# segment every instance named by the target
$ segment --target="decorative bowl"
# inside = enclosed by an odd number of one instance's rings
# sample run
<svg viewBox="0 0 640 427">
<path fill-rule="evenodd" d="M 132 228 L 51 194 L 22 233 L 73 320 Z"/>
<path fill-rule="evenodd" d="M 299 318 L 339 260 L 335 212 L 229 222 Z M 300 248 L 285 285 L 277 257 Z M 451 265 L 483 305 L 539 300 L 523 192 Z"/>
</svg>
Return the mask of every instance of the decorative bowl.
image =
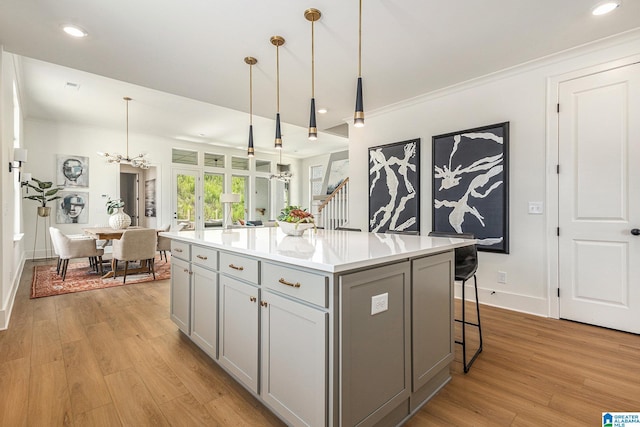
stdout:
<svg viewBox="0 0 640 427">
<path fill-rule="evenodd" d="M 277 223 L 279 228 L 286 234 L 292 236 L 302 236 L 307 229 L 314 228 L 315 225 L 312 223 L 294 223 L 284 222 L 278 221 Z"/>
</svg>

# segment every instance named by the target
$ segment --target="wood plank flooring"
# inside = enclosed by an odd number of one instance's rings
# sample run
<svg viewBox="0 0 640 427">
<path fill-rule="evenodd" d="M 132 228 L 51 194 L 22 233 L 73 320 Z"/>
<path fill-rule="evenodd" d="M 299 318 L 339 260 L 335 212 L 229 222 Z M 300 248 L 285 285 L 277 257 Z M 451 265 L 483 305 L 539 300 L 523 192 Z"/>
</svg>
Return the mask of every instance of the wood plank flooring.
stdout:
<svg viewBox="0 0 640 427">
<path fill-rule="evenodd" d="M 8 331 L 0 331 L 0 426 L 280 426 L 284 424 L 178 331 L 169 318 L 169 281 L 159 281 L 31 300 L 28 295 L 34 263 L 28 262 L 25 267 Z M 601 411 L 640 411 L 640 336 L 570 322 L 547 319 L 490 307 L 481 306 L 485 349 L 466 376 L 462 372 L 461 347 L 456 345 L 456 361 L 452 366 L 452 381 L 408 422 L 406 426 L 531 426 L 554 425 L 572 426 L 601 425 Z"/>
</svg>

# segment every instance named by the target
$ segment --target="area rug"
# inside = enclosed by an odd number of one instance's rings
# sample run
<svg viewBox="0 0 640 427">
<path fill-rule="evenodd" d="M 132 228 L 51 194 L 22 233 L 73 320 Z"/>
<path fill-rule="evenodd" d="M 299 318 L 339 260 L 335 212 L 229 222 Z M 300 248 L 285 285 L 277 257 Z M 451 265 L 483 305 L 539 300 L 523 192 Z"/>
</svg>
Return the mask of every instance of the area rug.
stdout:
<svg viewBox="0 0 640 427">
<path fill-rule="evenodd" d="M 118 272 L 119 276 L 115 278 L 111 278 L 103 279 L 101 274 L 95 273 L 88 262 L 69 263 L 65 282 L 56 272 L 56 265 L 40 265 L 34 266 L 34 270 L 31 291 L 31 298 L 35 298 L 100 289 L 119 286 L 123 286 L 123 274 L 120 270 L 124 263 L 120 263 Z M 161 261 L 156 258 L 155 267 L 156 280 L 161 280 L 170 278 L 170 262 Z M 124 285 L 153 281 L 153 277 L 151 274 L 141 273 L 139 274 L 127 275 L 127 280 Z"/>
</svg>

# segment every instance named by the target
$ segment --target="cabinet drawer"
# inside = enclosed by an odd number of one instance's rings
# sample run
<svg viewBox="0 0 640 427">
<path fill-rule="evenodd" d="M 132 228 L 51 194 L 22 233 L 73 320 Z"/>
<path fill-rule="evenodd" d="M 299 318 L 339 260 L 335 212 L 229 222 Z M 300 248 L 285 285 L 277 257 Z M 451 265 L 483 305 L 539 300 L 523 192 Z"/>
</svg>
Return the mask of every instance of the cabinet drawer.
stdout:
<svg viewBox="0 0 640 427">
<path fill-rule="evenodd" d="M 171 240 L 171 255 L 184 260 L 190 261 L 190 244 L 174 240 Z"/>
<path fill-rule="evenodd" d="M 254 259 L 247 258 L 243 256 L 233 254 L 225 252 L 220 252 L 220 260 L 219 271 L 231 276 L 237 277 L 252 283 L 258 284 L 258 268 L 259 262 Z"/>
<path fill-rule="evenodd" d="M 202 266 L 206 268 L 217 270 L 218 268 L 218 251 L 210 248 L 192 245 L 191 250 L 191 258 L 193 263 Z"/>
<path fill-rule="evenodd" d="M 263 263 L 262 270 L 262 286 L 320 306 L 328 307 L 328 278 L 325 276 L 270 263 Z"/>
</svg>

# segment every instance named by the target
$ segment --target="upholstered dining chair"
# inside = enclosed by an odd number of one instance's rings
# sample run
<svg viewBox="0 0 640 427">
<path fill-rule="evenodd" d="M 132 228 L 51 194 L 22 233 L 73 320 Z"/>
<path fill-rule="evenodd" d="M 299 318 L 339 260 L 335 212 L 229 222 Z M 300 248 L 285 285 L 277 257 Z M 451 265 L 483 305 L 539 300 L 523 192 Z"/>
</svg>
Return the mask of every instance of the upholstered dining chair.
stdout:
<svg viewBox="0 0 640 427">
<path fill-rule="evenodd" d="M 124 231 L 120 239 L 113 241 L 113 266 L 114 278 L 117 277 L 117 269 L 119 261 L 125 261 L 125 265 L 123 283 L 125 283 L 130 261 L 147 261 L 148 273 L 153 275 L 155 281 L 155 267 L 154 263 L 157 247 L 157 233 L 155 229 L 133 229 Z"/>
<path fill-rule="evenodd" d="M 463 366 L 465 374 L 468 372 L 471 366 L 483 349 L 482 329 L 481 328 L 476 271 L 478 267 L 477 246 L 474 244 L 455 249 L 455 280 L 462 281 L 462 303 L 461 318 L 453 320 L 462 324 L 461 339 L 454 341 L 462 346 L 463 354 Z M 466 319 L 465 310 L 466 303 L 465 294 L 465 287 L 466 281 L 474 277 L 475 301 L 477 319 L 477 323 L 471 322 Z M 479 341 L 479 345 L 476 351 L 467 363 L 466 342 L 466 326 L 473 326 L 478 328 Z M 475 236 L 471 233 L 430 232 L 428 236 L 435 237 L 475 239 Z"/>
<path fill-rule="evenodd" d="M 160 259 L 162 260 L 164 253 L 164 259 L 166 263 L 168 260 L 167 256 L 166 251 L 171 251 L 171 239 L 163 236 L 157 236 L 157 249 L 160 253 Z M 170 224 L 167 224 L 157 230 L 159 232 L 166 232 L 170 230 Z"/>
<path fill-rule="evenodd" d="M 88 257 L 92 266 L 102 272 L 102 257 L 105 251 L 97 248 L 94 240 L 89 238 L 72 238 L 64 234 L 58 229 L 54 227 L 50 227 L 49 229 L 53 247 L 58 257 L 58 265 L 57 270 L 65 282 L 69 260 L 75 258 L 81 258 Z"/>
</svg>

